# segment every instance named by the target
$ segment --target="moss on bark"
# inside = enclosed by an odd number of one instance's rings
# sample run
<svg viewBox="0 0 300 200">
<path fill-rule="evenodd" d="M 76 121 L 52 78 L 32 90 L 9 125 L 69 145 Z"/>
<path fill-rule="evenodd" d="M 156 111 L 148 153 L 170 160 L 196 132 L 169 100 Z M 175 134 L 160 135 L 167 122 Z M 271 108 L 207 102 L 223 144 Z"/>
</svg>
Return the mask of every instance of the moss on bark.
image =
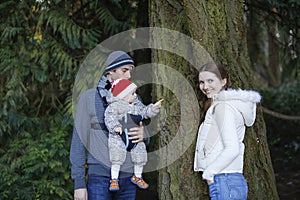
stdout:
<svg viewBox="0 0 300 200">
<path fill-rule="evenodd" d="M 254 88 L 253 77 L 249 67 L 249 58 L 247 50 L 246 35 L 246 29 L 243 18 L 244 14 L 243 1 L 211 1 L 189 0 L 180 1 L 174 0 L 163 1 L 157 0 L 150 0 L 150 26 L 167 28 L 178 31 L 191 36 L 195 40 L 201 43 L 214 59 L 228 65 L 227 69 L 229 73 L 231 85 L 235 88 L 240 87 L 245 89 Z M 247 129 L 245 140 L 246 149 L 245 154 L 245 166 L 244 170 L 249 186 L 249 199 L 278 199 L 273 169 L 267 142 L 265 125 L 260 107 L 258 107 L 257 120 L 253 127 Z M 209 199 L 206 183 L 201 178 L 201 174 L 193 172 L 193 166 L 195 141 L 182 156 L 172 164 L 159 171 L 159 176 L 158 191 L 160 199 Z M 167 109 L 167 113 L 172 113 L 173 115 L 167 117 L 165 127 L 161 130 L 159 142 L 160 147 L 167 145 L 173 139 L 178 129 L 178 124 L 180 120 L 180 107 L 177 100 L 175 102 L 173 92 L 161 87 L 157 87 L 154 94 L 158 99 L 162 97 L 166 100 L 164 104 Z M 191 84 L 195 86 L 195 90 L 199 90 L 197 81 L 198 73 L 194 71 L 184 59 L 172 54 L 168 52 L 152 50 L 152 63 L 162 63 L 173 68 L 181 73 L 188 78 Z M 186 123 L 186 127 L 182 127 L 184 131 L 191 131 L 188 127 L 198 125 L 199 122 L 190 121 Z M 160 77 L 154 78 L 168 77 L 168 71 L 160 73 Z M 196 141 L 197 132 L 194 132 L 194 138 L 189 139 Z M 171 40 L 174 38 L 158 38 L 161 40 Z M 169 80 L 178 83 L 173 78 L 169 77 Z M 176 48 L 176 41 L 174 41 L 174 48 Z M 171 154 L 175 152 L 167 152 Z M 180 143 L 183 141 L 176 141 Z"/>
</svg>

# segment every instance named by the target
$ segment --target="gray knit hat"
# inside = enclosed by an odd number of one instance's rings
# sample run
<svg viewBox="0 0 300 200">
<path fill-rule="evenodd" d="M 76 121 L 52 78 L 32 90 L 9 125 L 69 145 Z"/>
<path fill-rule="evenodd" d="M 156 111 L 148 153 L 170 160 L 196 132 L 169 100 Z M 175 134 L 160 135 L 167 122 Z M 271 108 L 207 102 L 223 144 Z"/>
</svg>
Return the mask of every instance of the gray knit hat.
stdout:
<svg viewBox="0 0 300 200">
<path fill-rule="evenodd" d="M 112 51 L 114 52 L 110 53 L 106 61 L 106 73 L 123 66 L 130 66 L 134 67 L 134 62 L 132 58 L 126 53 L 123 51 Z"/>
</svg>

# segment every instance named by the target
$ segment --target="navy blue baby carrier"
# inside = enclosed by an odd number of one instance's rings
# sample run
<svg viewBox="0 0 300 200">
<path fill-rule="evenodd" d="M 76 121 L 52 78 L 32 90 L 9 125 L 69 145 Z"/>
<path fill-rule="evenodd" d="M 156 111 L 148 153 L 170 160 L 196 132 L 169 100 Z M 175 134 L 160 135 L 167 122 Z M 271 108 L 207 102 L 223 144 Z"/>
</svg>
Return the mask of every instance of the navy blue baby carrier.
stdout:
<svg viewBox="0 0 300 200">
<path fill-rule="evenodd" d="M 138 143 L 132 143 L 132 142 L 129 138 L 129 137 L 128 133 L 130 128 L 136 127 L 139 126 L 140 122 L 144 119 L 142 115 L 138 115 L 128 114 L 128 113 L 120 120 L 119 121 L 122 126 L 122 128 L 123 130 L 121 135 L 120 135 L 125 144 L 126 149 L 127 151 L 131 151 L 137 144 Z"/>
</svg>

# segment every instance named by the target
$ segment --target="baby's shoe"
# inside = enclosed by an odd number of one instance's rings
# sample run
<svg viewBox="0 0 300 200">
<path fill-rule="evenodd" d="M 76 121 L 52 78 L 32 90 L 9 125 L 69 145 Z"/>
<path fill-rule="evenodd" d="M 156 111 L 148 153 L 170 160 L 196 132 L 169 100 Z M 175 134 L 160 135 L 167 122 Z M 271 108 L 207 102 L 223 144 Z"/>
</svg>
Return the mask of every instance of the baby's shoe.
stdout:
<svg viewBox="0 0 300 200">
<path fill-rule="evenodd" d="M 139 178 L 134 175 L 131 177 L 131 181 L 134 185 L 135 184 L 141 189 L 147 189 L 149 188 L 149 184 L 148 184 L 144 181 L 142 177 L 140 178 Z"/>
<path fill-rule="evenodd" d="M 109 190 L 112 191 L 118 191 L 119 190 L 119 186 L 118 181 L 120 180 L 116 179 L 112 179 L 111 181 L 110 179 L 110 185 Z"/>
</svg>

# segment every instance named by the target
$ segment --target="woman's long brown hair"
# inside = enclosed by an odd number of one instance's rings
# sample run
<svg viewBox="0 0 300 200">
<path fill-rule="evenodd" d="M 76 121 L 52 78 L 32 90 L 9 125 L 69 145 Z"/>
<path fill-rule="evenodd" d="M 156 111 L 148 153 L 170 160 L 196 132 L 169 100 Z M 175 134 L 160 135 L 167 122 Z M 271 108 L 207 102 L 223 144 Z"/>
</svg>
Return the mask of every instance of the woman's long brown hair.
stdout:
<svg viewBox="0 0 300 200">
<path fill-rule="evenodd" d="M 220 63 L 216 63 L 213 62 L 209 63 L 208 63 L 202 66 L 201 67 L 199 70 L 199 74 L 205 71 L 210 72 L 216 75 L 219 79 L 220 80 L 227 79 L 226 86 L 225 84 L 224 89 L 226 89 L 228 88 L 229 82 L 228 75 L 224 65 Z M 202 123 L 204 121 L 207 111 L 211 105 L 212 103 L 212 98 L 207 98 L 206 96 L 206 100 L 204 103 L 203 111 L 200 116 L 200 122 Z"/>
</svg>

